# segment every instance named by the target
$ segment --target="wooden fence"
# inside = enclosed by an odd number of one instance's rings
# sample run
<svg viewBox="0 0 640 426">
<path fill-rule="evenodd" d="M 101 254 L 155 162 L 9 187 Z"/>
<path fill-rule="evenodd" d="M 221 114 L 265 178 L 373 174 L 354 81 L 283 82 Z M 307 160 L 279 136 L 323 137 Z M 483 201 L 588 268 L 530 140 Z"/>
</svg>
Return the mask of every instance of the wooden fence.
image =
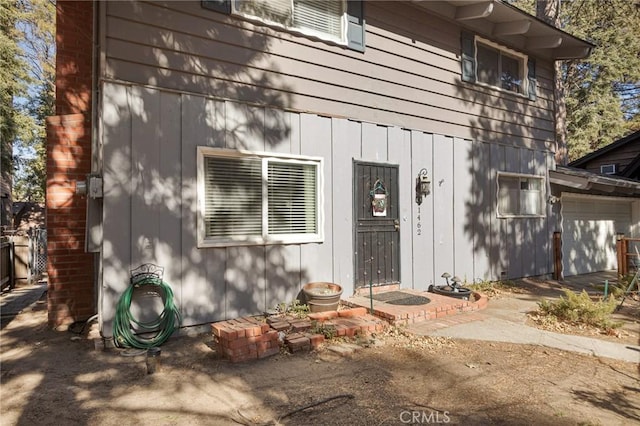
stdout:
<svg viewBox="0 0 640 426">
<path fill-rule="evenodd" d="M 33 254 L 32 254 L 30 238 L 28 235 L 12 235 L 2 237 L 1 243 L 0 260 L 0 280 L 2 291 L 7 287 L 14 288 L 19 281 L 28 281 L 33 279 L 32 268 L 32 262 Z"/>
<path fill-rule="evenodd" d="M 618 276 L 626 276 L 631 272 L 635 272 L 638 267 L 640 267 L 640 238 L 630 238 L 622 236 L 618 236 L 616 247 L 617 253 Z"/>
<path fill-rule="evenodd" d="M 562 236 L 561 232 L 554 232 L 553 235 L 553 278 L 556 280 L 560 280 L 562 276 Z"/>
<path fill-rule="evenodd" d="M 14 278 L 16 282 L 23 280 L 27 282 L 30 278 L 30 244 L 29 237 L 25 235 L 15 235 L 10 238 L 14 245 Z"/>
<path fill-rule="evenodd" d="M 14 257 L 14 243 L 7 240 L 2 240 L 0 243 L 0 287 L 3 291 L 7 287 L 13 288 L 15 284 Z"/>
</svg>

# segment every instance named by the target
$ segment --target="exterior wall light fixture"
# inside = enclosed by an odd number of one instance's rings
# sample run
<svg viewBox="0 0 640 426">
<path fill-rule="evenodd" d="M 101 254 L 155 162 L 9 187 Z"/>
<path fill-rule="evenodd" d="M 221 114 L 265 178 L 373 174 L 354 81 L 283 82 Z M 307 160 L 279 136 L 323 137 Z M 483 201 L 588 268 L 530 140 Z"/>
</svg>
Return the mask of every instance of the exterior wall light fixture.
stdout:
<svg viewBox="0 0 640 426">
<path fill-rule="evenodd" d="M 429 178 L 427 170 L 423 167 L 419 172 L 416 181 L 416 204 L 421 205 L 423 197 L 430 194 L 431 179 Z"/>
</svg>

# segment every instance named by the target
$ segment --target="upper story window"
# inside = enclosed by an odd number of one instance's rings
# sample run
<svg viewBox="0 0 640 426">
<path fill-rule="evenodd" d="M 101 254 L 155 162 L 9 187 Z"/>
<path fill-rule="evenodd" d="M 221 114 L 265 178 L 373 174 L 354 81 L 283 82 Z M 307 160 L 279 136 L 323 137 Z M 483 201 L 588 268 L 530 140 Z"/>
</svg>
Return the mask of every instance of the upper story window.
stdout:
<svg viewBox="0 0 640 426">
<path fill-rule="evenodd" d="M 524 56 L 513 54 L 488 43 L 476 41 L 477 53 L 477 81 L 506 90 L 518 93 L 523 93 L 524 79 L 524 63 L 526 59 Z"/>
<path fill-rule="evenodd" d="M 258 19 L 270 24 L 274 24 L 322 38 L 326 38 L 345 44 L 345 29 L 346 13 L 345 1 L 301 0 L 260 0 L 246 1 L 238 0 L 233 3 L 235 13 L 254 19 Z"/>
<path fill-rule="evenodd" d="M 198 246 L 203 247 L 321 242 L 323 238 L 322 227 L 322 173 L 322 158 L 291 156 L 277 156 L 267 153 L 244 152 L 204 147 L 198 147 Z"/>
<path fill-rule="evenodd" d="M 462 33 L 462 77 L 463 81 L 485 84 L 503 90 L 528 96 L 532 100 L 536 99 L 537 82 L 536 78 L 535 61 L 526 55 L 468 33 Z"/>
<path fill-rule="evenodd" d="M 214 0 L 203 0 L 202 4 L 204 8 L 227 14 L 232 14 L 243 17 L 319 39 L 342 45 L 356 51 L 364 52 L 365 46 L 365 25 L 363 0 Z"/>
</svg>

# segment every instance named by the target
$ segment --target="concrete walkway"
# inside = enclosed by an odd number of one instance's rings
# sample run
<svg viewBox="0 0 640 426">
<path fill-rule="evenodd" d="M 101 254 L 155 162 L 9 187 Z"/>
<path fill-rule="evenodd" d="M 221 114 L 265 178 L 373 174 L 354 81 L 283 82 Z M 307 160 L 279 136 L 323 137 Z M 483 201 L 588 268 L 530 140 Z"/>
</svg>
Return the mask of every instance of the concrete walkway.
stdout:
<svg viewBox="0 0 640 426">
<path fill-rule="evenodd" d="M 521 298 L 510 298 L 490 300 L 487 308 L 481 312 L 413 324 L 408 327 L 408 331 L 418 335 L 441 336 L 454 338 L 525 344 L 539 345 L 569 351 L 616 359 L 629 362 L 640 363 L 640 346 L 616 343 L 587 337 L 563 334 L 547 331 L 525 325 L 526 317 L 526 312 L 535 310 L 537 301 L 525 296 Z"/>
<path fill-rule="evenodd" d="M 0 294 L 0 328 L 3 328 L 17 316 L 22 311 L 38 301 L 47 289 L 47 285 L 46 280 L 31 284 L 20 284 L 16 287 L 10 290 L 4 291 Z"/>
</svg>

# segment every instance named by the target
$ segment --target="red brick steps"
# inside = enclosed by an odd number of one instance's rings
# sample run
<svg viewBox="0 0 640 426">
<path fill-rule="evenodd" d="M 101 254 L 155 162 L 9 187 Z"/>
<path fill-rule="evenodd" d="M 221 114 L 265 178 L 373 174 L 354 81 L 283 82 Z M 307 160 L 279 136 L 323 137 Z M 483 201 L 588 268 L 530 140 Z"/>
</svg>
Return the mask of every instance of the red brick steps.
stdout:
<svg viewBox="0 0 640 426">
<path fill-rule="evenodd" d="M 326 340 L 323 331 L 337 337 L 353 337 L 357 335 L 367 335 L 382 331 L 389 324 L 399 326 L 412 324 L 481 310 L 487 306 L 487 296 L 474 292 L 475 301 L 462 300 L 436 294 L 407 289 L 402 291 L 407 293 L 429 297 L 431 302 L 424 305 L 396 305 L 374 300 L 373 307 L 374 315 L 370 315 L 370 298 L 356 295 L 340 302 L 351 308 L 347 309 L 311 314 L 303 318 L 293 316 L 253 317 L 248 316 L 212 324 L 213 333 L 216 337 L 224 357 L 235 363 L 255 359 L 260 359 L 280 353 L 281 348 L 285 348 L 292 353 L 316 349 Z"/>
<path fill-rule="evenodd" d="M 359 307 L 344 310 L 310 314 L 305 318 L 300 318 L 289 316 L 281 316 L 264 318 L 247 316 L 236 319 L 212 323 L 212 331 L 217 340 L 224 357 L 235 363 L 256 359 L 261 359 L 279 353 L 281 348 L 285 346 L 291 353 L 316 349 L 325 341 L 325 335 L 312 331 L 316 329 L 331 330 L 332 334 L 339 337 L 353 337 L 357 335 L 366 335 L 383 330 L 387 325 L 384 321 L 368 314 L 366 308 Z"/>
</svg>

